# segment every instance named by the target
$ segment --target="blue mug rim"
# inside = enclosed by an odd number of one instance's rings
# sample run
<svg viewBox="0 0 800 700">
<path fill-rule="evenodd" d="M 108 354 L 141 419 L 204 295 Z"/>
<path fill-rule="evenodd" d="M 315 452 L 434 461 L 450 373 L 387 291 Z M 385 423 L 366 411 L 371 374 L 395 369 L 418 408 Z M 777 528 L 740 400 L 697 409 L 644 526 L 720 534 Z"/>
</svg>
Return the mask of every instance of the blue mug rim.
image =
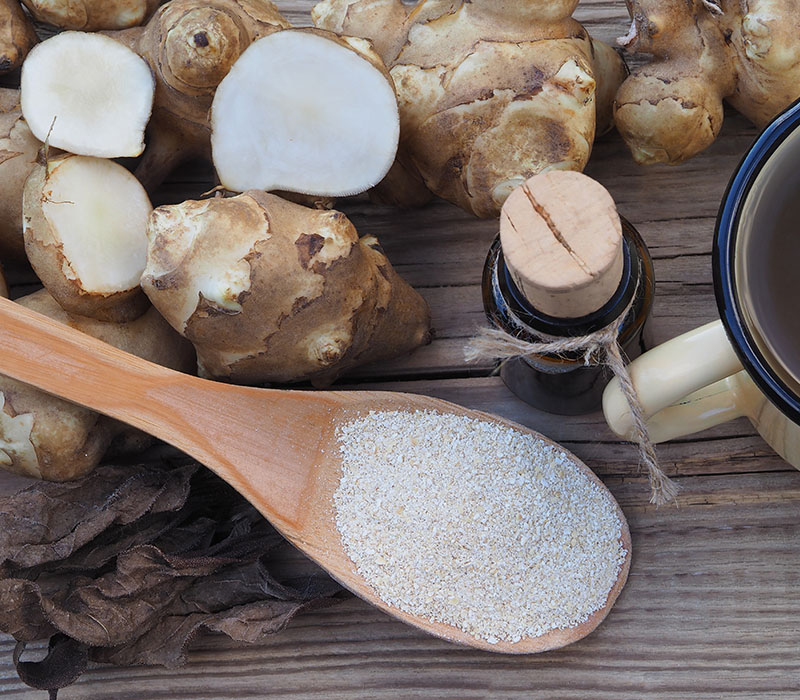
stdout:
<svg viewBox="0 0 800 700">
<path fill-rule="evenodd" d="M 800 424 L 800 399 L 770 366 L 745 323 L 735 284 L 735 261 L 736 245 L 743 206 L 756 179 L 773 153 L 795 129 L 800 128 L 800 99 L 798 99 L 773 120 L 759 135 L 737 167 L 728 185 L 717 216 L 712 256 L 714 288 L 718 310 L 731 343 L 743 366 L 758 387 L 783 414 L 795 423 Z"/>
</svg>

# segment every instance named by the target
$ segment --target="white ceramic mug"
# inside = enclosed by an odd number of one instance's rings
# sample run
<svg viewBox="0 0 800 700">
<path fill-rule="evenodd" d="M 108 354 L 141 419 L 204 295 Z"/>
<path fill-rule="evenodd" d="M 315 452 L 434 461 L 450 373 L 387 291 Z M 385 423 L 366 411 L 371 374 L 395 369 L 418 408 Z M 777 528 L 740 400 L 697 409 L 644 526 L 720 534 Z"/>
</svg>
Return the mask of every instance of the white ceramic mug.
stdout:
<svg viewBox="0 0 800 700">
<path fill-rule="evenodd" d="M 754 275 L 748 262 L 759 239 L 759 223 L 790 197 L 800 197 L 800 177 L 785 178 L 787 169 L 800 170 L 800 99 L 771 123 L 758 138 L 737 169 L 729 185 L 718 216 L 713 251 L 715 293 L 721 319 L 669 341 L 645 353 L 631 363 L 629 369 L 643 406 L 651 436 L 656 443 L 697 432 L 738 417 L 747 416 L 769 445 L 792 465 L 800 469 L 800 347 L 793 348 L 770 336 L 759 318 L 764 303 L 754 298 L 744 280 Z M 618 381 L 613 379 L 604 392 L 603 409 L 608 424 L 616 434 L 632 438 L 632 418 Z M 796 313 L 800 315 L 800 258 L 791 262 L 796 275 Z M 796 234 L 800 238 L 800 220 Z"/>
</svg>

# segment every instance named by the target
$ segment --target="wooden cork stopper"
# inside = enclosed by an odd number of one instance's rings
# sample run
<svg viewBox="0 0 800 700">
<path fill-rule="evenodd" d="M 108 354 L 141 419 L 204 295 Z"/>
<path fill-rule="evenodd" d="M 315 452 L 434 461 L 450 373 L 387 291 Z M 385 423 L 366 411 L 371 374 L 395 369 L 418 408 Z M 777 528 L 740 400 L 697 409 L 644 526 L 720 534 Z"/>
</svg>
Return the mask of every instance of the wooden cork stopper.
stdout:
<svg viewBox="0 0 800 700">
<path fill-rule="evenodd" d="M 608 302 L 619 286 L 624 268 L 621 224 L 614 201 L 606 189 L 588 176 L 572 171 L 551 171 L 534 176 L 512 192 L 501 210 L 500 232 L 503 254 L 512 279 L 531 305 L 547 315 L 562 318 L 580 318 L 598 310 Z"/>
</svg>

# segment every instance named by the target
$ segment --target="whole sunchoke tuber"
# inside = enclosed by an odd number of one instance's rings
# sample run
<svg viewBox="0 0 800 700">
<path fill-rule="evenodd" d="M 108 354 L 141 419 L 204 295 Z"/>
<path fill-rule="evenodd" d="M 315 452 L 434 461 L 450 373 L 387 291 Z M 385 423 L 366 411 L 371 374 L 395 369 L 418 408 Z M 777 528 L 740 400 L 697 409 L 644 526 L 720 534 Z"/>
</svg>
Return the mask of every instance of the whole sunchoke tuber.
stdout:
<svg viewBox="0 0 800 700">
<path fill-rule="evenodd" d="M 0 0 L 0 75 L 14 70 L 20 66 L 30 50 L 37 41 L 37 36 L 32 23 L 21 8 L 18 0 Z"/>
<path fill-rule="evenodd" d="M 551 169 L 583 170 L 588 160 L 598 123 L 601 129 L 610 122 L 611 97 L 627 73 L 623 62 L 611 48 L 593 41 L 583 27 L 571 17 L 578 0 L 547 2 L 540 0 L 422 0 L 412 8 L 397 0 L 322 0 L 311 13 L 318 27 L 371 39 L 389 68 L 394 80 L 400 106 L 401 138 L 398 160 L 378 197 L 399 204 L 421 201 L 419 178 L 432 192 L 481 217 L 495 217 L 511 191 L 534 174 Z"/>
<path fill-rule="evenodd" d="M 652 62 L 634 71 L 617 92 L 614 121 L 637 162 L 678 164 L 707 148 L 716 138 L 723 124 L 723 99 L 761 128 L 800 95 L 800 8 L 795 0 L 675 0 L 626 0 L 632 21 L 629 33 L 617 41 L 631 52 L 653 55 Z"/>
<path fill-rule="evenodd" d="M 311 381 L 318 385 L 327 384 L 354 366 L 404 354 L 429 340 L 430 314 L 426 303 L 392 268 L 372 237 L 360 238 L 344 213 L 310 209 L 260 191 L 251 191 L 235 197 L 193 201 L 155 209 L 150 219 L 148 261 L 142 280 L 143 289 L 168 322 L 195 345 L 201 375 L 243 383 Z"/>
<path fill-rule="evenodd" d="M 64 29 L 87 31 L 122 29 L 142 24 L 160 4 L 161 0 L 21 0 L 37 20 Z"/>
</svg>

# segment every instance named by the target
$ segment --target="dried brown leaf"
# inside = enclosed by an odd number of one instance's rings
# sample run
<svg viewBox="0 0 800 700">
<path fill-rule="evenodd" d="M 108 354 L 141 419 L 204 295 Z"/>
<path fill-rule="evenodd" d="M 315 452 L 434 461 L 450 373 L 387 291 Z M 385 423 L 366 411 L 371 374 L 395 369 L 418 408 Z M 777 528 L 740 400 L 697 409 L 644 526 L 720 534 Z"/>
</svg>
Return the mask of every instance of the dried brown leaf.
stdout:
<svg viewBox="0 0 800 700">
<path fill-rule="evenodd" d="M 330 603 L 341 588 L 323 573 L 298 581 L 276 581 L 266 555 L 284 542 L 280 536 L 242 497 L 208 471 L 193 464 L 178 466 L 101 467 L 80 481 L 63 484 L 40 482 L 12 496 L 0 497 L 0 629 L 20 641 L 15 660 L 21 677 L 39 688 L 58 689 L 81 673 L 87 659 L 105 663 L 178 665 L 184 662 L 188 643 L 202 629 L 218 632 L 240 641 L 255 642 L 283 629 L 300 611 Z M 50 654 L 42 663 L 19 660 L 25 643 L 51 638 Z"/>
</svg>

